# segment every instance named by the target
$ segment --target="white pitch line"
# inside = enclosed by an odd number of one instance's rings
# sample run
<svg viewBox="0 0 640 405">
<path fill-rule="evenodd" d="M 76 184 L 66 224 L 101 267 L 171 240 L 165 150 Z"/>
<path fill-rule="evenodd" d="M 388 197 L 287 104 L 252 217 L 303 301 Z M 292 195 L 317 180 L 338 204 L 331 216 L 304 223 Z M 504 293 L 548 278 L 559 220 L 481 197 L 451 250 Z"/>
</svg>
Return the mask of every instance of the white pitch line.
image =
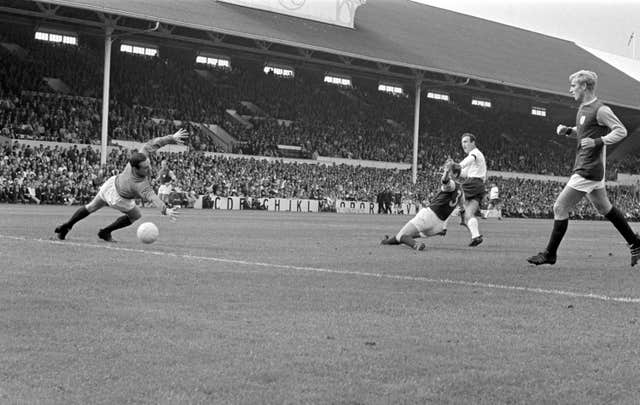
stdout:
<svg viewBox="0 0 640 405">
<path fill-rule="evenodd" d="M 324 268 L 300 266 L 231 259 L 156 251 L 120 247 L 104 244 L 97 245 L 95 244 L 43 239 L 32 239 L 24 237 L 9 236 L 0 234 L 0 238 L 15 240 L 94 248 L 179 258 L 191 260 L 200 260 L 243 265 L 248 266 L 255 266 L 311 272 L 368 277 L 439 284 L 502 290 L 527 292 L 532 293 L 563 296 L 575 298 L 583 298 L 594 299 L 603 301 L 636 304 L 640 304 L 640 298 L 632 297 L 618 297 L 592 293 L 586 293 L 552 289 L 497 284 L 474 281 L 443 279 L 434 279 L 425 277 L 396 275 Z"/>
</svg>

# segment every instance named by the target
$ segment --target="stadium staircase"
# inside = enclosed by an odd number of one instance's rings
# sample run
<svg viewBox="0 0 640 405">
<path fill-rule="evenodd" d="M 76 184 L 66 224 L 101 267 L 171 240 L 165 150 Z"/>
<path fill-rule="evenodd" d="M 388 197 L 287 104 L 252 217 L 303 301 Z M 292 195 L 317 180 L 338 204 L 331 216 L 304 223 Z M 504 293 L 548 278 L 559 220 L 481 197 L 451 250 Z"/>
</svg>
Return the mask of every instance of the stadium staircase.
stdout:
<svg viewBox="0 0 640 405">
<path fill-rule="evenodd" d="M 195 73 L 199 76 L 210 81 L 213 81 L 213 77 L 209 71 L 201 69 L 194 69 Z"/>
<path fill-rule="evenodd" d="M 355 102 L 361 102 L 366 105 L 368 106 L 370 104 L 364 100 L 362 100 L 350 91 L 339 89 L 338 92 L 343 95 L 347 98 Z"/>
<path fill-rule="evenodd" d="M 199 76 L 206 80 L 215 87 L 220 88 L 235 88 L 232 85 L 222 80 L 211 73 L 210 71 L 201 69 L 194 69 L 195 73 Z"/>
<path fill-rule="evenodd" d="M 263 110 L 253 103 L 249 101 L 241 101 L 240 104 L 253 113 L 254 117 L 267 117 L 268 115 L 267 113 L 263 111 Z"/>
<path fill-rule="evenodd" d="M 69 86 L 61 80 L 57 78 L 46 77 L 42 79 L 44 80 L 44 82 L 54 91 L 57 93 L 69 94 L 73 93 L 73 92 Z"/>
<path fill-rule="evenodd" d="M 228 133 L 225 129 L 218 125 L 214 124 L 198 124 L 203 132 L 205 134 L 217 145 L 223 148 L 225 151 L 230 152 L 233 150 L 233 146 L 240 142 L 239 140 Z"/>
<path fill-rule="evenodd" d="M 386 118 L 385 121 L 395 132 L 403 134 L 408 134 L 410 131 L 401 124 L 396 121 L 392 119 L 391 119 Z"/>
<path fill-rule="evenodd" d="M 0 47 L 4 49 L 8 52 L 15 56 L 20 60 L 22 61 L 26 60 L 29 52 L 19 45 L 14 43 L 2 42 L 0 42 Z"/>
<path fill-rule="evenodd" d="M 247 129 L 249 129 L 253 128 L 253 124 L 239 114 L 237 112 L 235 109 L 227 109 L 226 112 L 230 117 L 243 126 Z"/>
</svg>

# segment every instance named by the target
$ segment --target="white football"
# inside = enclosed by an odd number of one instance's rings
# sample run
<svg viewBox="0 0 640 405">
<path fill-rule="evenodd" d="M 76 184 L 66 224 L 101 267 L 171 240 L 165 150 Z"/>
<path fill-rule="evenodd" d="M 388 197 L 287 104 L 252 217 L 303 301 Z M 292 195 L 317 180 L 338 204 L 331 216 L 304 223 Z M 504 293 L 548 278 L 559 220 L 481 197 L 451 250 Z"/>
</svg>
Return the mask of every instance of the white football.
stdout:
<svg viewBox="0 0 640 405">
<path fill-rule="evenodd" d="M 140 225 L 137 230 L 137 237 L 141 242 L 146 244 L 150 244 L 156 241 L 159 235 L 159 231 L 157 227 L 154 223 L 150 222 L 145 222 Z"/>
</svg>

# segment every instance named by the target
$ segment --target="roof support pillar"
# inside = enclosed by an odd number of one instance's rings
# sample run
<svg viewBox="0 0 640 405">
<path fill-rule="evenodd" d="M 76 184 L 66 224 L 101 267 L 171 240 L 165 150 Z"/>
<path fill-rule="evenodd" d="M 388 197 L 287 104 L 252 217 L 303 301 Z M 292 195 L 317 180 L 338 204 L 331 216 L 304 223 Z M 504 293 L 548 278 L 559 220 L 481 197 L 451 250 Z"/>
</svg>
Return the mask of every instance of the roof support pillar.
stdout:
<svg viewBox="0 0 640 405">
<path fill-rule="evenodd" d="M 421 89 L 422 79 L 417 79 L 415 86 L 414 116 L 413 147 L 412 174 L 412 182 L 414 185 L 417 181 L 418 150 L 419 138 L 420 107 L 421 99 Z"/>
<path fill-rule="evenodd" d="M 101 132 L 101 153 L 100 162 L 102 167 L 106 166 L 107 154 L 108 132 L 109 106 L 110 72 L 112 41 L 113 28 L 108 25 L 105 29 L 104 68 L 103 81 L 102 113 Z"/>
</svg>

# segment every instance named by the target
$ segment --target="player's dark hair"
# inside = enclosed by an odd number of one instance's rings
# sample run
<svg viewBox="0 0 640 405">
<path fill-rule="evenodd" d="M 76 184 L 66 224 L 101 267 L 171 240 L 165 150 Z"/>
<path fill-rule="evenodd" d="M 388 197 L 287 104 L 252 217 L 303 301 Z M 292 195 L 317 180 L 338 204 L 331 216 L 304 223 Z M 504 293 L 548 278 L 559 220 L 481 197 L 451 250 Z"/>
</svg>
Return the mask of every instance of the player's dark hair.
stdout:
<svg viewBox="0 0 640 405">
<path fill-rule="evenodd" d="M 130 157 L 129 162 L 131 166 L 136 168 L 137 169 L 139 168 L 139 164 L 144 161 L 147 160 L 147 156 L 145 154 L 137 152 L 133 152 Z"/>
<path fill-rule="evenodd" d="M 463 133 L 461 139 L 464 139 L 464 137 L 469 137 L 470 142 L 476 143 L 476 136 L 474 134 L 470 133 L 466 132 L 468 133 Z"/>
</svg>

